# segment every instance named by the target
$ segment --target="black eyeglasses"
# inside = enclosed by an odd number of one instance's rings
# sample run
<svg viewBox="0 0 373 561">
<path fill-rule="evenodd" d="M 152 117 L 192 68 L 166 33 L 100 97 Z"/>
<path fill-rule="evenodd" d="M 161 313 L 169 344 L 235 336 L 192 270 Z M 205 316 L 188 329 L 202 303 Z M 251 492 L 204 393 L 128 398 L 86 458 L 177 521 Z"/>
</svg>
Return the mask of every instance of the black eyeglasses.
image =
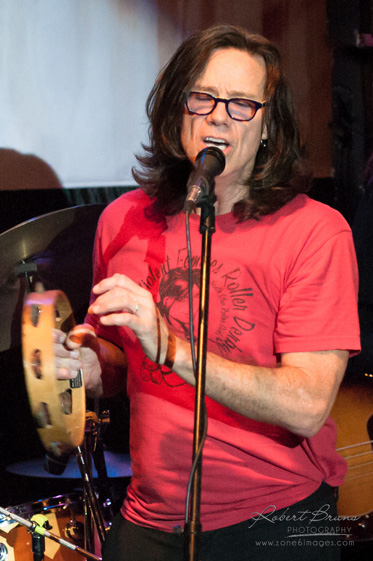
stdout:
<svg viewBox="0 0 373 561">
<path fill-rule="evenodd" d="M 218 102 L 222 102 L 225 104 L 227 113 L 233 120 L 242 121 L 249 121 L 253 119 L 257 111 L 263 107 L 268 103 L 267 101 L 261 102 L 241 98 L 223 99 L 206 93 L 191 91 L 186 94 L 186 107 L 190 113 L 200 115 L 208 115 L 213 112 L 216 107 Z"/>
</svg>

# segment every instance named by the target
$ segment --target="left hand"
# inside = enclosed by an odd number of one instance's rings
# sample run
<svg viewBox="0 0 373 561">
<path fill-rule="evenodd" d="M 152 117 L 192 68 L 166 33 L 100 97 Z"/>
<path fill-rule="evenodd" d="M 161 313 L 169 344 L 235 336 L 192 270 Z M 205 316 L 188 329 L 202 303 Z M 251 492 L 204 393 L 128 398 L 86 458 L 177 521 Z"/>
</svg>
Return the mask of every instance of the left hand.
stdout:
<svg viewBox="0 0 373 561">
<path fill-rule="evenodd" d="M 160 315 L 150 292 L 144 289 L 123 274 L 118 273 L 103 280 L 93 287 L 93 292 L 97 297 L 93 304 L 89 307 L 89 313 L 99 315 L 101 324 L 106 325 L 127 326 L 135 333 L 147 357 L 153 361 L 163 365 L 166 354 L 169 334 L 167 326 Z"/>
</svg>

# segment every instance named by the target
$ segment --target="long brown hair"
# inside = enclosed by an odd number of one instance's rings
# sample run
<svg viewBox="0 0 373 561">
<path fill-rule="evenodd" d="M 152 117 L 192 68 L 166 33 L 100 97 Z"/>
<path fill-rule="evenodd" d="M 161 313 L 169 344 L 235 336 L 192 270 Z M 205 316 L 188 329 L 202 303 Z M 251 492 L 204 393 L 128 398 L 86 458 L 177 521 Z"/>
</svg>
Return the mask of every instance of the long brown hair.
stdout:
<svg viewBox="0 0 373 561">
<path fill-rule="evenodd" d="M 203 71 L 213 51 L 226 48 L 235 48 L 263 58 L 266 64 L 267 78 L 264 97 L 269 103 L 265 110 L 265 121 L 268 132 L 268 140 L 258 151 L 252 176 L 246 179 L 247 196 L 234 204 L 233 212 L 239 222 L 273 213 L 289 201 L 298 193 L 308 191 L 310 184 L 309 175 L 303 171 L 299 130 L 292 101 L 291 91 L 284 77 L 278 49 L 264 37 L 248 33 L 245 29 L 229 25 L 220 25 L 193 34 L 181 45 L 160 74 L 148 98 L 146 108 L 149 121 L 149 144 L 143 146 L 146 155 L 136 156 L 143 169 L 133 169 L 134 178 L 149 195 L 155 198 L 155 209 L 157 213 L 168 215 L 176 214 L 182 210 L 186 194 L 186 183 L 192 167 L 181 145 L 181 131 L 186 92 L 192 88 L 197 78 Z"/>
</svg>

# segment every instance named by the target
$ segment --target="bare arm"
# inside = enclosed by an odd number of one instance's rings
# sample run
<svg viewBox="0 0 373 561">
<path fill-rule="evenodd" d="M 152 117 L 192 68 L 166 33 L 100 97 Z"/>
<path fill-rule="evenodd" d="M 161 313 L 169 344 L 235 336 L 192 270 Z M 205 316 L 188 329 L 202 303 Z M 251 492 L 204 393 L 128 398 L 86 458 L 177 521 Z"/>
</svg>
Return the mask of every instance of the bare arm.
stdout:
<svg viewBox="0 0 373 561">
<path fill-rule="evenodd" d="M 279 367 L 269 368 L 234 363 L 209 352 L 207 358 L 206 394 L 223 405 L 243 415 L 256 420 L 281 426 L 297 434 L 307 437 L 314 435 L 323 425 L 333 404 L 345 370 L 348 355 L 347 351 L 332 350 L 328 351 L 283 354 Z M 152 360 L 161 364 L 173 362 L 172 370 L 193 386 L 194 382 L 189 344 L 169 333 L 168 328 L 158 314 L 151 294 L 123 275 L 116 275 L 104 280 L 94 287 L 94 292 L 99 296 L 89 310 L 100 316 L 100 321 L 105 325 L 126 325 L 134 331 L 140 342 L 146 355 Z"/>
<path fill-rule="evenodd" d="M 307 437 L 313 436 L 324 424 L 334 403 L 347 364 L 348 352 L 340 350 L 326 351 L 282 354 L 281 365 L 275 368 L 269 368 L 233 363 L 212 353 L 207 353 L 206 394 L 223 405 L 243 415 L 253 419 L 284 427 L 294 433 Z M 174 370 L 189 383 L 194 384 L 188 345 L 178 339 Z"/>
</svg>

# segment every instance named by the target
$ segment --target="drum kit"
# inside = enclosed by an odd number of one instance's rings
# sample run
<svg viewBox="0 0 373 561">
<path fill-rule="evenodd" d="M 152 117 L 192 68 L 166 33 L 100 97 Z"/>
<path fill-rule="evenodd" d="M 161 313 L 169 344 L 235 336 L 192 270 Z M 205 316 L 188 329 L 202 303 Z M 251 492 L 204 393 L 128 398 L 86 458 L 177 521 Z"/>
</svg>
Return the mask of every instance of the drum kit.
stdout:
<svg viewBox="0 0 373 561">
<path fill-rule="evenodd" d="M 10 464 L 6 469 L 17 476 L 81 479 L 82 489 L 71 494 L 52 497 L 6 508 L 0 507 L 0 561 L 40 561 L 44 560 L 66 561 L 82 558 L 98 560 L 113 517 L 109 477 L 129 477 L 131 473 L 129 455 L 105 451 L 102 437 L 111 419 L 108 411 L 87 411 L 84 381 L 81 371 L 74 380 L 57 380 L 54 365 L 53 331 L 58 328 L 68 334 L 75 324 L 75 319 L 82 323 L 88 304 L 92 272 L 91 258 L 95 229 L 104 205 L 95 204 L 52 212 L 16 226 L 0 235 L 0 303 L 3 320 L 0 330 L 0 353 L 18 349 L 22 357 L 24 380 L 30 409 L 36 430 L 45 452 L 45 459 L 35 458 Z"/>
</svg>

